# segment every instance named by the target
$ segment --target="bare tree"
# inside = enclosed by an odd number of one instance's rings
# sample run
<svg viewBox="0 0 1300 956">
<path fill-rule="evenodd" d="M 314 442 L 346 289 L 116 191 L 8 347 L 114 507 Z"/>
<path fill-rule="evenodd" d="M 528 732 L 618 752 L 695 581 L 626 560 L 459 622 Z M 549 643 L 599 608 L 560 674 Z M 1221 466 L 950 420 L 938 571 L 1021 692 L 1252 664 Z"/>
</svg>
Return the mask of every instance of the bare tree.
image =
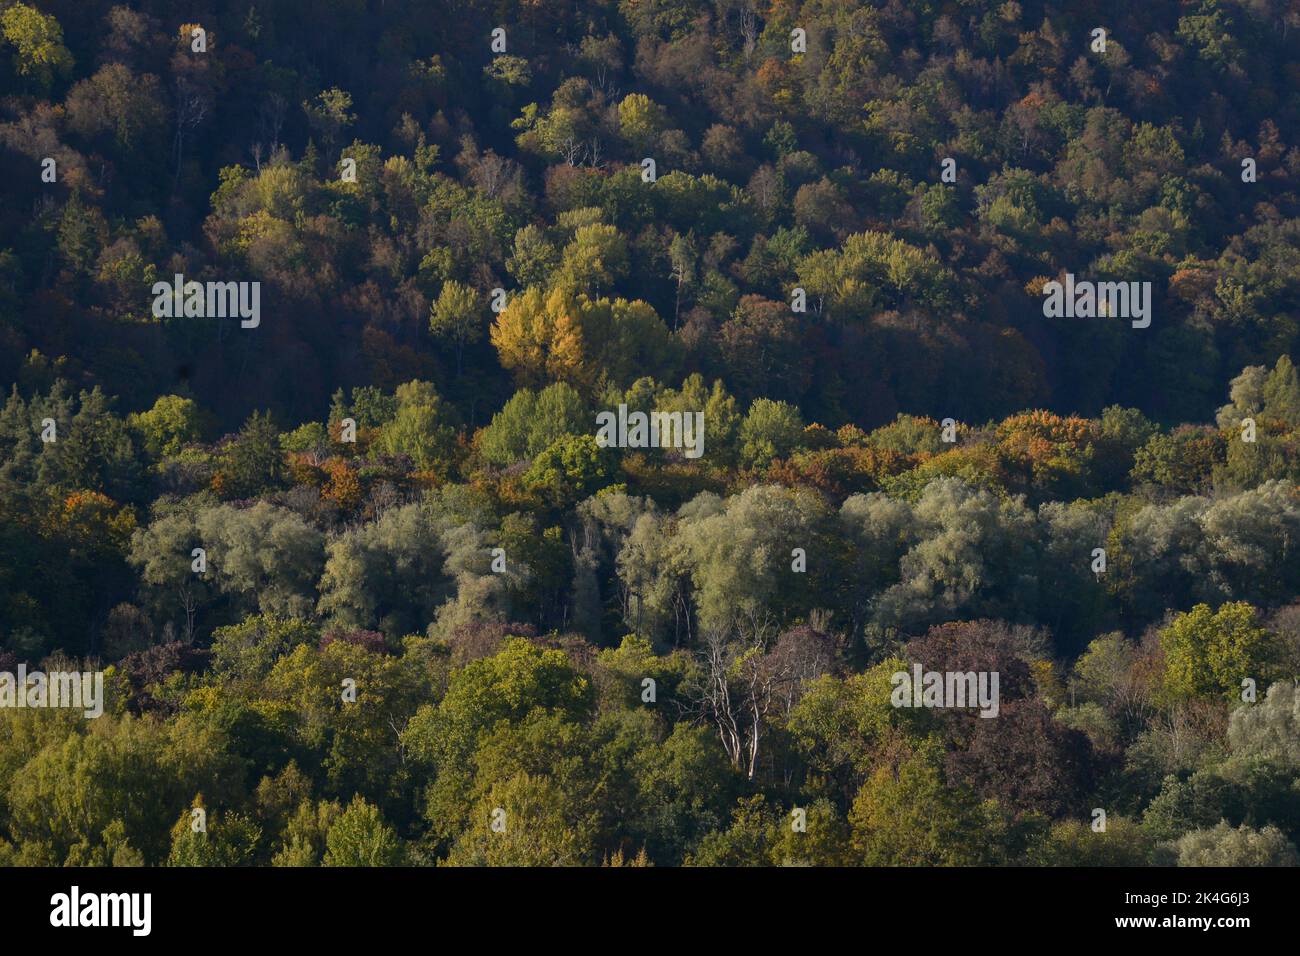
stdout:
<svg viewBox="0 0 1300 956">
<path fill-rule="evenodd" d="M 730 673 L 733 662 L 733 650 L 724 631 L 711 630 L 704 635 L 704 647 L 701 655 L 705 673 L 704 681 L 697 702 L 703 712 L 716 724 L 724 750 L 735 767 L 741 769 L 745 745 L 741 707 Z"/>
<path fill-rule="evenodd" d="M 209 107 L 207 96 L 192 80 L 183 73 L 178 73 L 175 82 L 175 134 L 174 138 L 175 172 L 174 181 L 179 182 L 186 138 L 191 131 L 197 129 L 206 117 Z"/>
<path fill-rule="evenodd" d="M 279 93 L 271 92 L 260 102 L 258 110 L 258 119 L 259 139 L 270 144 L 269 150 L 274 153 L 275 147 L 279 145 L 279 139 L 282 129 L 287 108 L 287 99 Z"/>
<path fill-rule="evenodd" d="M 774 678 L 774 691 L 778 696 L 782 714 L 787 718 L 801 698 L 808 684 L 831 671 L 836 658 L 837 642 L 825 629 L 826 619 L 817 620 L 817 615 L 810 615 L 814 623 L 793 628 L 781 634 L 767 657 L 767 665 Z"/>
<path fill-rule="evenodd" d="M 182 607 L 186 614 L 185 633 L 185 641 L 188 645 L 193 643 L 195 630 L 195 623 L 198 601 L 193 587 L 187 579 L 179 588 L 178 592 Z"/>
<path fill-rule="evenodd" d="M 579 164 L 581 158 L 585 151 L 585 144 L 575 136 L 569 135 L 557 144 L 557 150 L 567 166 L 575 166 Z"/>
<path fill-rule="evenodd" d="M 679 329 L 683 288 L 694 281 L 696 251 L 690 236 L 675 235 L 669 246 L 670 275 L 676 286 L 673 327 L 674 332 Z"/>
<path fill-rule="evenodd" d="M 608 64 L 600 63 L 595 66 L 595 80 L 594 87 L 602 96 L 606 102 L 616 102 L 620 99 L 621 89 L 614 80 L 613 71 Z"/>
<path fill-rule="evenodd" d="M 763 640 L 733 640 L 728 629 L 710 629 L 704 635 L 700 657 L 704 676 L 693 700 L 698 713 L 715 724 L 725 751 L 734 766 L 752 780 L 755 775 L 767 718 L 779 699 L 783 687 L 796 677 L 788 662 L 769 658 L 764 652 Z"/>
<path fill-rule="evenodd" d="M 755 48 L 758 35 L 758 27 L 757 14 L 751 2 L 746 2 L 741 8 L 739 13 L 740 25 L 740 31 L 743 41 L 744 58 L 748 61 L 751 57 Z"/>
</svg>

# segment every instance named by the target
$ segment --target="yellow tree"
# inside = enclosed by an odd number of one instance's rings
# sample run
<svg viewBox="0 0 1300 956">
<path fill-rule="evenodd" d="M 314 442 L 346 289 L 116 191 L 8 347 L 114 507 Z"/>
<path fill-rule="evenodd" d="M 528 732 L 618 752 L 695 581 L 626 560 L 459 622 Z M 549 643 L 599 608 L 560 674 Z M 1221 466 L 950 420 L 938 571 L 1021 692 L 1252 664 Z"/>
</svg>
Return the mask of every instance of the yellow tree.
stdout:
<svg viewBox="0 0 1300 956">
<path fill-rule="evenodd" d="M 490 337 L 504 367 L 513 371 L 522 386 L 535 386 L 562 379 L 578 386 L 588 384 L 588 370 L 585 366 L 583 338 L 578 303 L 568 290 L 556 289 L 549 292 L 533 287 L 515 297 L 499 315 L 490 331 Z"/>
</svg>

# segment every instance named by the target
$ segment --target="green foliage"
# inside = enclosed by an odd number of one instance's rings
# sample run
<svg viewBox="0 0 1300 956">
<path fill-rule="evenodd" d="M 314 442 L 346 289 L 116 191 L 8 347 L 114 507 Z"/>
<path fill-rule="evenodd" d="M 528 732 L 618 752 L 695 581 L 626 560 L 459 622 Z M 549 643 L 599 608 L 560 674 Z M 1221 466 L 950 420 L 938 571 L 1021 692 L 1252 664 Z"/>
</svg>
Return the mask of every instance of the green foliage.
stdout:
<svg viewBox="0 0 1300 956">
<path fill-rule="evenodd" d="M 614 451 L 599 446 L 594 436 L 589 435 L 575 436 L 567 435 L 561 437 L 537 455 L 524 477 L 525 486 L 542 493 L 556 506 L 571 505 L 610 483 L 616 468 Z"/>
<path fill-rule="evenodd" d="M 478 296 L 472 288 L 454 280 L 445 282 L 438 299 L 432 304 L 430 318 L 430 330 L 437 337 L 452 343 L 456 350 L 458 372 L 460 367 L 464 347 L 481 339 L 484 331 L 484 325 L 480 317 L 481 307 Z"/>
<path fill-rule="evenodd" d="M 266 679 L 277 661 L 302 645 L 314 645 L 320 639 L 317 630 L 305 621 L 264 616 L 247 618 L 238 624 L 219 628 L 214 631 L 211 648 L 214 671 L 225 680 L 256 683 Z"/>
<path fill-rule="evenodd" d="M 1265 696 L 1257 704 L 1239 707 L 1232 712 L 1228 728 L 1228 736 L 1234 755 L 1242 757 L 1260 757 L 1278 760 L 1288 764 L 1300 766 L 1300 693 L 1293 682 L 1281 681 L 1269 687 Z"/>
<path fill-rule="evenodd" d="M 741 462 L 753 466 L 765 465 L 775 458 L 788 456 L 795 448 L 801 439 L 804 425 L 797 408 L 784 402 L 776 402 L 766 399 L 758 399 L 751 406 L 740 427 L 739 439 Z"/>
<path fill-rule="evenodd" d="M 238 813 L 212 814 L 204 817 L 203 828 L 196 831 L 192 811 L 184 812 L 172 830 L 172 846 L 165 865 L 184 867 L 227 867 L 252 865 L 262 835 L 260 827 L 249 817 Z M 202 808 L 202 798 L 195 798 L 195 808 Z"/>
<path fill-rule="evenodd" d="M 964 787 L 947 785 L 931 754 L 922 752 L 906 758 L 894 772 L 886 766 L 875 771 L 858 792 L 849 815 L 853 848 L 869 866 L 973 865 L 995 863 L 1000 848 L 985 830 L 990 812 Z"/>
<path fill-rule="evenodd" d="M 635 150 L 643 151 L 651 147 L 658 136 L 666 126 L 666 119 L 663 109 L 646 95 L 638 93 L 626 95 L 619 103 L 617 109 L 620 133 Z"/>
<path fill-rule="evenodd" d="M 398 387 L 396 394 L 397 407 L 394 417 L 383 426 L 374 446 L 382 453 L 408 456 L 418 470 L 445 469 L 454 451 L 458 418 L 454 409 L 445 402 L 431 384 L 419 381 L 406 383 Z"/>
<path fill-rule="evenodd" d="M 579 435 L 589 432 L 594 420 L 580 394 L 567 383 L 557 382 L 536 393 L 527 389 L 517 391 L 480 435 L 480 449 L 484 457 L 493 464 L 506 465 L 534 458 L 565 435 Z"/>
<path fill-rule="evenodd" d="M 1131 820 L 1117 816 L 1107 816 L 1105 829 L 1099 832 L 1087 824 L 1077 821 L 1063 821 L 1053 825 L 1040 846 L 1033 851 L 1030 858 L 1034 865 L 1047 866 L 1112 866 L 1129 867 L 1150 865 L 1155 842 Z"/>
<path fill-rule="evenodd" d="M 20 865 L 1294 865 L 1300 828 L 1295 677 L 1300 677 L 1300 320 L 1294 18 L 1262 3 L 1129 4 L 1102 54 L 1084 49 L 1079 18 L 1007 4 L 525 3 L 520 18 L 482 4 L 316 4 L 306 32 L 299 3 L 207 11 L 208 54 L 190 50 L 189 29 L 112 0 L 0 3 L 1 147 L 13 187 L 0 192 L 0 669 L 103 669 L 105 715 L 0 707 L 0 863 Z M 892 705 L 893 675 L 925 665 L 1001 673 L 1001 718 Z M 595 412 L 618 407 L 705 418 L 704 454 L 597 446 Z M 1039 318 L 1046 282 L 1150 282 L 1152 320 Z M 151 288 L 180 281 L 258 283 L 260 324 L 207 315 L 154 318 Z M 501 19 L 511 52 L 489 55 L 482 41 Z M 1094 804 L 1114 809 L 1103 832 L 1084 819 Z"/>
<path fill-rule="evenodd" d="M 214 486 L 224 498 L 248 498 L 279 485 L 285 477 L 285 463 L 279 440 L 279 432 L 268 413 L 254 412 L 236 437 L 223 448 L 218 457 Z"/>
<path fill-rule="evenodd" d="M 378 809 L 357 795 L 330 825 L 325 839 L 326 847 L 322 865 L 340 867 L 379 867 L 400 865 L 402 858 L 401 845 L 394 830 L 385 823 Z"/>
<path fill-rule="evenodd" d="M 591 224 L 579 227 L 573 239 L 562 251 L 557 282 L 599 294 L 602 287 L 607 289 L 625 274 L 628 268 L 628 251 L 626 241 L 616 227 L 604 224 Z"/>
<path fill-rule="evenodd" d="M 302 107 L 312 127 L 326 144 L 334 144 L 341 138 L 343 131 L 355 121 L 356 117 L 349 112 L 353 104 L 351 95 L 337 86 L 320 92 L 314 100 L 303 102 Z"/>
<path fill-rule="evenodd" d="M 186 443 L 195 442 L 201 438 L 204 425 L 204 417 L 194 400 L 172 395 L 159 397 L 150 410 L 128 416 L 127 426 L 138 434 L 142 445 L 155 458 L 176 455 Z"/>
<path fill-rule="evenodd" d="M 1209 867 L 1276 866 L 1300 866 L 1300 854 L 1292 843 L 1275 827 L 1266 827 L 1259 831 L 1248 827 L 1233 828 L 1225 822 L 1220 822 L 1214 828 L 1190 832 L 1179 838 L 1173 846 L 1178 866 Z"/>
<path fill-rule="evenodd" d="M 496 656 L 473 662 L 455 675 L 438 707 L 423 707 L 406 730 L 407 745 L 415 755 L 454 770 L 457 759 L 472 753 L 480 736 L 501 721 L 518 721 L 537 708 L 556 711 L 572 719 L 579 719 L 591 712 L 594 691 L 588 678 L 574 670 L 563 651 L 540 649 L 524 639 L 510 639 Z"/>
<path fill-rule="evenodd" d="M 0 16 L 0 28 L 5 40 L 15 48 L 14 65 L 18 75 L 31 77 L 42 87 L 50 86 L 56 74 L 65 75 L 71 71 L 74 59 L 63 43 L 63 30 L 53 15 L 44 14 L 32 6 L 20 2 L 10 5 Z"/>
<path fill-rule="evenodd" d="M 1190 611 L 1179 615 L 1159 635 L 1165 658 L 1164 693 L 1173 700 L 1199 696 L 1222 696 L 1235 697 L 1240 694 L 1243 680 L 1250 679 L 1263 684 L 1271 671 L 1268 650 L 1268 634 L 1257 622 L 1255 609 L 1244 601 L 1221 605 L 1217 610 L 1200 603 Z"/>
<path fill-rule="evenodd" d="M 950 271 L 915 247 L 883 233 L 868 232 L 847 236 L 840 251 L 814 252 L 799 264 L 799 279 L 810 295 L 824 297 L 833 314 L 847 318 L 860 318 L 881 307 L 897 307 L 912 303 L 941 310 L 953 304 L 955 278 Z"/>
</svg>

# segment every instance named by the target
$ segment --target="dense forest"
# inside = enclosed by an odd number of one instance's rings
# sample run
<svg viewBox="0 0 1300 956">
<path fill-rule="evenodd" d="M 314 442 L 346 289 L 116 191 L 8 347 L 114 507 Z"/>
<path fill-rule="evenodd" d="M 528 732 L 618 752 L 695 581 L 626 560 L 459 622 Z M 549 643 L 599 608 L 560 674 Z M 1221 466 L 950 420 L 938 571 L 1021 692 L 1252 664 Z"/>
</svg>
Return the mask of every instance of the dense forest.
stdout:
<svg viewBox="0 0 1300 956">
<path fill-rule="evenodd" d="M 105 712 L 0 706 L 0 865 L 1299 865 L 1300 816 L 1300 8 L 1287 0 L 1155 0 L 1132 4 L 995 0 L 391 0 L 0 0 L 0 671 L 102 671 Z M 914 669 L 998 675 L 996 717 L 968 708 L 898 706 L 895 676 Z M 1113 313 L 1049 315 L 1044 294 L 1066 278 L 1149 288 L 1149 325 Z M 703 421 L 698 449 L 601 440 L 599 414 Z M 211 314 L 212 283 L 257 284 L 257 314 Z M 208 312 L 156 289 L 208 283 Z"/>
</svg>

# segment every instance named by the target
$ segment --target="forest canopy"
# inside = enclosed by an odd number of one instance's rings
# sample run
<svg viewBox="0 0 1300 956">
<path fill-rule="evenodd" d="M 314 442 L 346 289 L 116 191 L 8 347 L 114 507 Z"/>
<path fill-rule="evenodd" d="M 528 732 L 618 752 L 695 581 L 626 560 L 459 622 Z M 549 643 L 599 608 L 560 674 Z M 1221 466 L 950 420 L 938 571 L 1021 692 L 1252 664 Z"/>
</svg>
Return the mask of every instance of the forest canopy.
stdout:
<svg viewBox="0 0 1300 956">
<path fill-rule="evenodd" d="M 1298 865 L 1300 816 L 1300 12 L 1282 0 L 1157 0 L 1144 4 L 783 0 L 385 0 L 208 0 L 181 13 L 166 0 L 0 0 L 0 670 L 102 672 L 104 715 L 0 705 L 0 865 Z M 896 704 L 898 676 L 917 672 L 997 674 L 998 712 Z M 1099 290 L 1092 312 L 1045 309 L 1046 297 L 1077 282 Z M 1146 326 L 1102 301 L 1149 309 Z"/>
</svg>

